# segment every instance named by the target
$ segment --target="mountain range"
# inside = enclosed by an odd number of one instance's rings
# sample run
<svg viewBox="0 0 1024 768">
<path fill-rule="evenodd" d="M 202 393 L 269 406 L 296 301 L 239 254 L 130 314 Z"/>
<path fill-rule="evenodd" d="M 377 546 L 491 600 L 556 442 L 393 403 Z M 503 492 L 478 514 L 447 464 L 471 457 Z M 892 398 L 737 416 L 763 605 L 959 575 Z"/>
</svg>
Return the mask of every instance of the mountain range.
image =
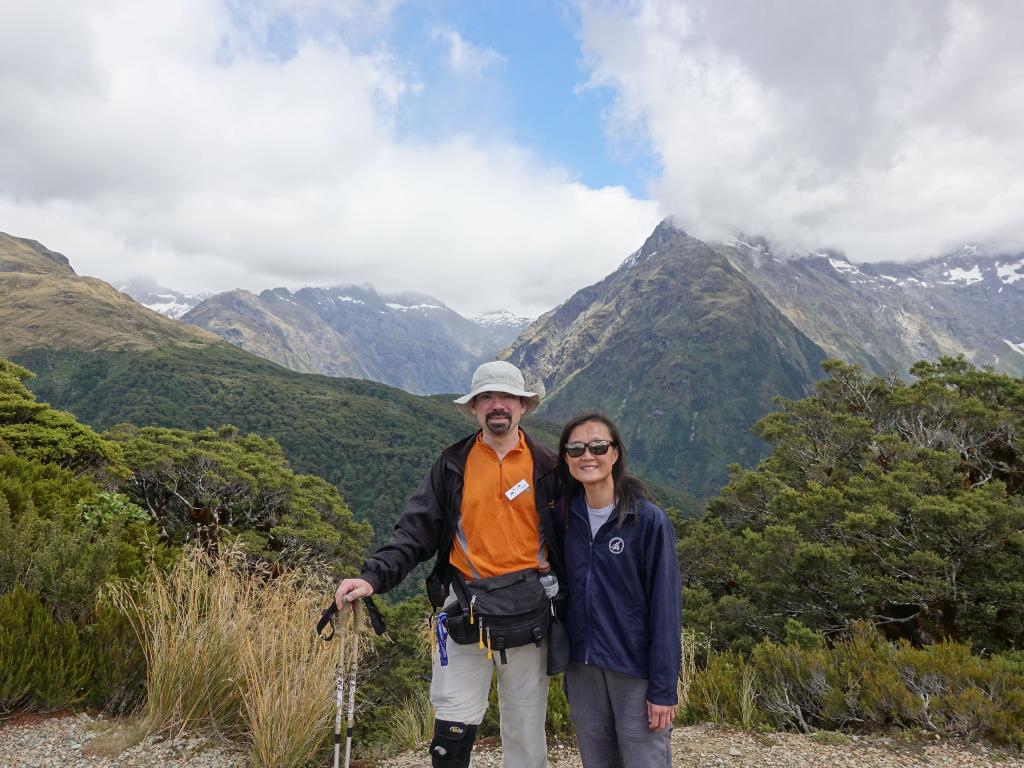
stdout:
<svg viewBox="0 0 1024 768">
<path fill-rule="evenodd" d="M 837 253 L 776 254 L 765 240 L 743 238 L 713 246 L 757 286 L 784 315 L 832 356 L 855 363 L 879 375 L 902 374 L 917 360 L 962 355 L 973 363 L 1017 376 L 1024 374 L 1024 254 L 985 253 L 975 246 L 966 246 L 949 255 L 916 263 L 878 263 L 854 265 Z"/>
<path fill-rule="evenodd" d="M 787 253 L 758 238 L 740 237 L 725 243 L 702 242 L 666 221 L 606 279 L 580 290 L 525 329 L 500 355 L 523 367 L 529 382 L 547 393 L 540 414 L 556 421 L 581 410 L 601 409 L 620 421 L 633 465 L 649 480 L 706 497 L 725 481 L 729 463 L 754 464 L 764 453 L 766 446 L 749 431 L 755 421 L 775 407 L 773 397 L 798 398 L 812 391 L 826 355 L 848 360 L 880 375 L 905 375 L 915 361 L 953 354 L 1018 376 L 1024 368 L 1024 257 L 966 247 L 944 257 L 914 264 L 853 264 L 834 251 Z M 176 323 L 148 311 L 100 281 L 75 275 L 65 259 L 35 242 L 5 236 L 0 242 L 0 354 L 51 360 L 54 352 L 210 348 L 206 355 L 251 369 L 254 363 L 223 353 L 224 340 L 296 369 L 382 380 L 414 392 L 462 391 L 477 361 L 491 358 L 517 329 L 505 326 L 484 339 L 483 324 L 461 317 L 435 299 L 415 294 L 379 296 L 370 286 L 224 293 L 201 300 Z M 66 362 L 43 368 L 62 377 L 58 383 L 42 374 L 36 388 L 59 398 L 55 405 L 94 401 L 62 386 L 71 379 L 86 387 L 86 376 L 73 376 Z M 287 428 L 249 417 L 242 428 L 283 430 Z M 109 396 L 101 423 L 117 418 L 117 397 Z M 202 418 L 223 414 L 216 396 Z M 386 387 L 373 391 L 382 401 L 399 397 Z"/>
<path fill-rule="evenodd" d="M 666 220 L 616 271 L 600 282 L 582 289 L 557 308 L 540 317 L 502 356 L 520 366 L 547 391 L 540 413 L 557 420 L 583 409 L 598 408 L 618 419 L 633 460 L 650 476 L 706 497 L 726 481 L 728 463 L 753 464 L 766 446 L 749 431 L 756 420 L 775 408 L 773 397 L 798 398 L 810 393 L 825 355 L 845 360 L 876 374 L 905 376 L 917 360 L 961 355 L 973 363 L 1014 375 L 1024 373 L 1024 254 L 985 254 L 970 246 L 947 256 L 913 264 L 853 264 L 836 252 L 776 253 L 763 238 L 738 238 L 728 243 L 703 243 Z"/>
<path fill-rule="evenodd" d="M 123 289 L 146 306 L 208 331 L 245 350 L 295 371 L 376 380 L 420 395 L 460 391 L 478 364 L 494 358 L 531 320 L 499 310 L 472 318 L 465 318 L 433 297 L 413 293 L 382 295 L 369 286 L 342 286 L 330 288 L 302 288 L 294 293 L 281 287 L 255 294 L 241 289 L 209 296 L 191 296 L 135 280 Z"/>
</svg>

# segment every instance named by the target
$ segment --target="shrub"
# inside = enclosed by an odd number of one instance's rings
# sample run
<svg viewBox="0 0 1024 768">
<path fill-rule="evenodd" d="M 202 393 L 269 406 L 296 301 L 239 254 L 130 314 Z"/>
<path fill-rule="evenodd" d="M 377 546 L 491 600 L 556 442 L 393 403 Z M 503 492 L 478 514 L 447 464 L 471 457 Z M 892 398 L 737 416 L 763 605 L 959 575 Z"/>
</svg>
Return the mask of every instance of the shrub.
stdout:
<svg viewBox="0 0 1024 768">
<path fill-rule="evenodd" d="M 798 645 L 781 645 L 769 641 L 760 643 L 754 650 L 751 661 L 757 676 L 759 688 L 758 700 L 762 709 L 774 725 L 796 724 L 802 732 L 810 733 L 810 722 L 822 716 L 825 708 L 825 700 L 830 689 L 828 652 L 823 649 L 805 649 Z"/>
<path fill-rule="evenodd" d="M 41 711 L 54 711 L 77 704 L 85 698 L 91 670 L 90 660 L 81 643 L 74 624 L 69 621 L 56 621 L 37 595 L 18 584 L 12 591 L 0 596 L 0 710 L 18 708 Z"/>
<path fill-rule="evenodd" d="M 39 594 L 50 612 L 59 620 L 71 619 L 80 627 L 88 621 L 99 589 L 109 580 L 142 576 L 150 559 L 166 562 L 170 556 L 156 540 L 156 532 L 143 511 L 121 496 L 98 491 L 92 483 L 56 466 L 44 465 L 16 456 L 0 456 L 0 593 L 9 592 L 17 584 Z"/>
<path fill-rule="evenodd" d="M 730 652 L 723 652 L 710 655 L 704 668 L 694 675 L 689 689 L 686 710 L 687 719 L 694 721 L 707 721 L 717 723 L 740 723 L 741 716 L 740 692 L 742 688 L 743 673 L 747 666 L 747 662 L 741 654 Z"/>
<path fill-rule="evenodd" d="M 986 658 L 972 654 L 969 645 L 947 642 L 916 650 L 905 643 L 892 645 L 866 623 L 852 626 L 847 636 L 829 646 L 813 642 L 801 631 L 796 643 L 780 644 L 762 640 L 749 658 L 732 652 L 714 653 L 693 677 L 686 714 L 690 719 L 733 723 L 752 730 L 765 723 L 782 728 L 795 728 L 808 733 L 817 730 L 862 730 L 894 726 L 920 728 L 942 734 L 1024 746 L 1024 671 L 1017 656 Z"/>
<path fill-rule="evenodd" d="M 569 705 L 565 691 L 563 674 L 549 679 L 548 697 L 546 719 L 546 730 L 551 735 L 565 739 L 574 733 L 571 722 Z"/>
<path fill-rule="evenodd" d="M 141 647 L 128 619 L 106 600 L 102 599 L 97 602 L 94 614 L 90 622 L 80 629 L 79 633 L 91 664 L 91 672 L 83 702 L 86 706 L 104 710 L 112 714 L 121 715 L 137 711 L 145 701 L 146 666 Z"/>
</svg>

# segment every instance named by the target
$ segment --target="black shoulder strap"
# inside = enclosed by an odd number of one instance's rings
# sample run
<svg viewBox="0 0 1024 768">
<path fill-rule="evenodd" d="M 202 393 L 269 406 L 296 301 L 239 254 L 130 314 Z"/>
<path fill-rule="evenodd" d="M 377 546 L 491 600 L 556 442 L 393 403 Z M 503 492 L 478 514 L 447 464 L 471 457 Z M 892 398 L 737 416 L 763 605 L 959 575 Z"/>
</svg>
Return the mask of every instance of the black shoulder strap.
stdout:
<svg viewBox="0 0 1024 768">
<path fill-rule="evenodd" d="M 470 601 L 466 590 L 465 579 L 461 572 L 457 568 L 451 567 L 452 576 L 451 585 L 453 591 L 461 608 L 465 612 L 469 610 Z"/>
</svg>

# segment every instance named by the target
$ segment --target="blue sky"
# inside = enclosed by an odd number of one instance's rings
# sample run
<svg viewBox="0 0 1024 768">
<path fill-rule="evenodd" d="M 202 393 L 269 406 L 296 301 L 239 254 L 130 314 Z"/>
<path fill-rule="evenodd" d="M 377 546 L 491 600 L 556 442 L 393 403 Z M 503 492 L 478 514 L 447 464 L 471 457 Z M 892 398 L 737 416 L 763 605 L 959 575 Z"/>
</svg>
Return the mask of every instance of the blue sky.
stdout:
<svg viewBox="0 0 1024 768">
<path fill-rule="evenodd" d="M 507 0 L 500 2 L 416 2 L 398 9 L 391 45 L 412 59 L 426 75 L 423 92 L 401 117 L 400 129 L 411 137 L 432 139 L 458 131 L 505 137 L 508 141 L 531 148 L 545 163 L 563 166 L 574 178 L 591 187 L 622 185 L 641 198 L 652 177 L 652 158 L 641 143 L 613 142 L 604 130 L 603 119 L 614 95 L 610 88 L 589 86 L 580 45 L 579 9 L 569 3 Z M 469 44 L 495 52 L 500 57 L 484 68 L 480 77 L 469 80 L 452 75 L 446 63 L 449 51 L 437 30 L 456 29 Z"/>
<path fill-rule="evenodd" d="M 0 5 L 0 187 L 0 231 L 35 239 L 68 256 L 76 271 L 118 283 L 142 276 L 188 292 L 370 283 L 382 292 L 425 292 L 468 314 L 499 308 L 537 316 L 616 269 L 666 215 L 698 238 L 726 241 L 740 232 L 767 237 L 781 250 L 836 248 L 855 262 L 919 259 L 947 252 L 966 242 L 1004 251 L 1024 251 L 1024 49 L 1017 38 L 1024 25 L 1024 4 L 1013 0 L 785 0 L 522 0 L 515 2 L 396 0 L 177 0 L 173 2 L 44 0 Z"/>
</svg>

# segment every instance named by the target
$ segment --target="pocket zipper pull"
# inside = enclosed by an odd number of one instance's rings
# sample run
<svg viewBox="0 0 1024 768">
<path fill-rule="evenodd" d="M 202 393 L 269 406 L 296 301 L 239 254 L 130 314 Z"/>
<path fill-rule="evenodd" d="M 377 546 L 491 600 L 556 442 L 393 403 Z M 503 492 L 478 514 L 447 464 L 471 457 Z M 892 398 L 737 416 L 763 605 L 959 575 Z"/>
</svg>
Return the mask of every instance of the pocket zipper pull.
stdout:
<svg viewBox="0 0 1024 768">
<path fill-rule="evenodd" d="M 483 649 L 485 647 L 484 642 L 484 629 L 481 622 L 479 626 L 479 649 Z"/>
<path fill-rule="evenodd" d="M 487 659 L 492 660 L 493 658 L 490 629 L 488 626 L 487 631 Z"/>
<path fill-rule="evenodd" d="M 474 608 L 477 597 L 477 595 L 473 595 L 470 601 L 469 610 L 469 620 L 470 624 L 474 624 Z"/>
</svg>

